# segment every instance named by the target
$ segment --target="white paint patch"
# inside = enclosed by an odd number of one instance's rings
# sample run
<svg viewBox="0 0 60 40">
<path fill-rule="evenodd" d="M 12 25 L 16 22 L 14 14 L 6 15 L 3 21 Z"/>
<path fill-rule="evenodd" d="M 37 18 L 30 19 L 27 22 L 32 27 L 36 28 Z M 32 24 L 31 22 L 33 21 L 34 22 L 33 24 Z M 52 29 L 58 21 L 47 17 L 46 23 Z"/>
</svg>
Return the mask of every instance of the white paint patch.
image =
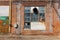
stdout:
<svg viewBox="0 0 60 40">
<path fill-rule="evenodd" d="M 31 22 L 31 30 L 46 30 L 46 27 L 44 23 L 40 22 Z"/>
<path fill-rule="evenodd" d="M 33 9 L 35 8 L 39 9 L 39 7 L 31 7 L 31 13 L 33 13 Z"/>
<path fill-rule="evenodd" d="M 9 6 L 0 6 L 0 16 L 9 16 Z"/>
</svg>

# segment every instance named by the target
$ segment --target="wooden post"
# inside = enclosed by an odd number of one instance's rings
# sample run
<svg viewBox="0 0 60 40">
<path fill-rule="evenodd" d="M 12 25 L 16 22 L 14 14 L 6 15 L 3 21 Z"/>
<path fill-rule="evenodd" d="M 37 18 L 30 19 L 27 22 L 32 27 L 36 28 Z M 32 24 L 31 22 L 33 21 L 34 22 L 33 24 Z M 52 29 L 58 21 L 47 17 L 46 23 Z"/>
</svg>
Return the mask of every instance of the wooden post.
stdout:
<svg viewBox="0 0 60 40">
<path fill-rule="evenodd" d="M 12 24 L 11 20 L 12 22 L 11 18 L 12 20 L 12 0 L 10 0 L 9 3 L 9 33 L 11 33 L 11 26 L 10 25 Z"/>
</svg>

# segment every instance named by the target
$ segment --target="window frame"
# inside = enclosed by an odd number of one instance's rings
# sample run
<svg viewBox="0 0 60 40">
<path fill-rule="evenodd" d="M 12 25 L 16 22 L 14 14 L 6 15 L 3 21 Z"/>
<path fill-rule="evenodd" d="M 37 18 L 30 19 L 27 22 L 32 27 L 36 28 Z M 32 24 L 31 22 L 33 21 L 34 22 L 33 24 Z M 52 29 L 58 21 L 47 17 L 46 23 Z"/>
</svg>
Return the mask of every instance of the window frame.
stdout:
<svg viewBox="0 0 60 40">
<path fill-rule="evenodd" d="M 30 28 L 31 28 L 31 22 L 40 22 L 39 18 L 40 19 L 40 15 L 39 14 L 40 14 L 40 12 L 38 8 L 39 13 L 38 13 L 38 21 L 33 21 L 31 20 L 32 19 L 31 17 L 33 16 L 31 16 L 32 13 L 31 13 L 31 9 L 29 9 L 30 10 L 30 21 L 25 21 L 25 7 L 30 7 L 30 8 L 35 6 L 26 6 L 24 7 L 24 27 L 25 27 L 25 22 L 30 22 Z M 36 6 L 36 7 L 44 7 L 44 10 L 45 10 L 45 6 Z M 45 15 L 45 12 L 44 12 L 44 15 Z M 45 19 L 44 19 L 44 22 L 45 22 Z M 27 15 L 28 13 L 26 13 Z M 44 17 L 45 18 L 45 17 Z M 24 28 L 25 29 L 25 28 Z M 29 29 L 29 28 L 28 29 Z"/>
</svg>

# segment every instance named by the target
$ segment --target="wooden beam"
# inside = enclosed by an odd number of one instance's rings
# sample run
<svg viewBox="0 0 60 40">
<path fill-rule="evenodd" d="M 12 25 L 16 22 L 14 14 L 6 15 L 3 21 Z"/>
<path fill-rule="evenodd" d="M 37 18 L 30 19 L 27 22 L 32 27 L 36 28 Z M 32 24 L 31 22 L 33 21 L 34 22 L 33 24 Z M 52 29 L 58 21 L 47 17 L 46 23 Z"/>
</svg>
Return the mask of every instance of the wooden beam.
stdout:
<svg viewBox="0 0 60 40">
<path fill-rule="evenodd" d="M 11 29 L 12 23 L 12 0 L 10 0 L 9 3 L 9 25 L 10 23 L 9 29 L 10 34 L 11 33 Z"/>
<path fill-rule="evenodd" d="M 42 6 L 46 5 L 46 2 L 23 2 L 21 3 L 25 6 Z"/>
</svg>

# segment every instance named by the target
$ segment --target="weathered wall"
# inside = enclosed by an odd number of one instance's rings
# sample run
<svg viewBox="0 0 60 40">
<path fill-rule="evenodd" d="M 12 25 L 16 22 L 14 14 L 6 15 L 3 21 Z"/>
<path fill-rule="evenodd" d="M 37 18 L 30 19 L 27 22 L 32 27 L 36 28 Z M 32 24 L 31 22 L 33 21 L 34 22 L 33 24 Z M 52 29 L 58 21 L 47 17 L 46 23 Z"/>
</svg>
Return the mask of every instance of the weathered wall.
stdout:
<svg viewBox="0 0 60 40">
<path fill-rule="evenodd" d="M 37 5 L 37 3 L 34 5 L 35 4 L 32 5 L 31 3 L 25 4 L 23 3 L 21 6 L 20 12 L 21 18 L 21 25 L 22 31 L 21 29 L 22 34 L 41 34 L 39 33 L 46 34 L 54 33 L 55 34 L 56 32 L 56 35 L 59 31 L 60 33 L 60 23 L 57 19 L 58 17 L 56 13 L 56 12 L 53 7 L 52 8 L 50 4 L 47 4 L 45 8 L 46 8 L 45 13 L 46 11 L 45 16 L 46 20 L 45 18 L 46 30 L 47 30 L 46 33 L 43 33 L 40 31 L 35 31 L 31 30 L 33 31 L 29 30 L 24 30 L 24 6 L 33 6 L 37 6 L 35 5 L 40 6 L 38 5 L 39 3 Z M 16 24 L 16 5 L 13 4 L 12 7 L 13 5 L 12 10 L 12 16 L 13 14 L 12 21 L 13 26 L 14 24 L 15 22 Z M 15 32 L 15 30 L 14 29 L 16 28 L 12 27 L 12 30 L 10 31 Z M 14 9 L 15 9 L 15 10 L 14 11 Z M 50 18 L 51 18 L 51 19 L 50 20 Z M 35 33 L 35 32 L 36 32 L 37 33 Z M 13 31 L 13 30 L 14 30 L 14 31 Z"/>
<path fill-rule="evenodd" d="M 33 2 L 35 3 L 31 2 L 26 2 L 28 3 L 24 2 L 23 2 L 20 7 L 22 7 L 18 10 L 20 10 L 20 13 L 21 17 L 20 15 L 21 19 L 21 33 L 24 34 L 41 34 L 39 33 L 44 34 L 51 34 L 49 33 L 59 34 L 60 32 L 60 20 L 56 19 L 58 18 L 57 13 L 53 7 L 50 7 L 50 4 L 47 4 L 47 6 L 46 3 L 40 2 L 42 3 L 38 2 Z M 24 6 L 40 6 L 40 5 L 44 6 L 43 5 L 46 5 L 45 7 L 46 8 L 45 13 L 46 11 L 45 16 L 46 20 L 45 18 L 46 30 L 47 30 L 46 33 L 42 33 L 41 31 L 35 31 L 31 30 L 33 31 L 29 30 L 24 30 Z M 12 26 L 10 31 L 12 32 L 10 33 L 16 33 L 16 31 L 14 27 L 14 25 L 17 21 L 17 11 L 16 4 L 12 4 Z M 6 2 L 5 2 L 2 0 L 2 3 L 0 0 L 0 5 L 9 5 L 9 2 L 6 0 Z M 53 28 L 51 31 L 50 26 L 50 21 L 52 25 L 52 29 Z M 51 22 L 50 18 L 51 16 L 52 20 Z M 55 7 L 56 9 L 56 6 Z M 20 22 L 20 21 L 19 20 L 19 22 Z M 18 30 L 17 29 L 17 31 L 18 31 Z"/>
<path fill-rule="evenodd" d="M 60 20 L 57 18 L 59 18 L 58 13 L 58 9 L 57 11 L 58 7 L 57 3 L 54 3 L 55 10 L 53 7 L 53 21 L 54 31 L 57 35 L 57 33 L 60 34 Z"/>
<path fill-rule="evenodd" d="M 0 20 L 0 32 L 3 33 L 9 33 L 9 25 L 8 24 L 4 25 L 3 24 L 3 20 Z M 0 0 L 0 6 L 9 6 L 9 2 L 6 1 L 6 2 Z M 3 7 L 2 9 L 0 9 L 1 11 L 3 8 L 3 13 L 4 11 Z M 6 9 L 5 12 L 6 14 Z M 9 8 L 8 9 L 9 11 Z M 8 13 L 9 15 L 9 12 Z M 8 17 L 9 17 L 9 16 L 8 15 Z M 8 21 L 7 20 L 7 22 L 8 22 Z"/>
<path fill-rule="evenodd" d="M 12 4 L 12 22 L 11 33 L 15 33 L 15 30 L 14 25 L 16 22 L 17 17 L 16 16 L 16 4 Z"/>
</svg>

